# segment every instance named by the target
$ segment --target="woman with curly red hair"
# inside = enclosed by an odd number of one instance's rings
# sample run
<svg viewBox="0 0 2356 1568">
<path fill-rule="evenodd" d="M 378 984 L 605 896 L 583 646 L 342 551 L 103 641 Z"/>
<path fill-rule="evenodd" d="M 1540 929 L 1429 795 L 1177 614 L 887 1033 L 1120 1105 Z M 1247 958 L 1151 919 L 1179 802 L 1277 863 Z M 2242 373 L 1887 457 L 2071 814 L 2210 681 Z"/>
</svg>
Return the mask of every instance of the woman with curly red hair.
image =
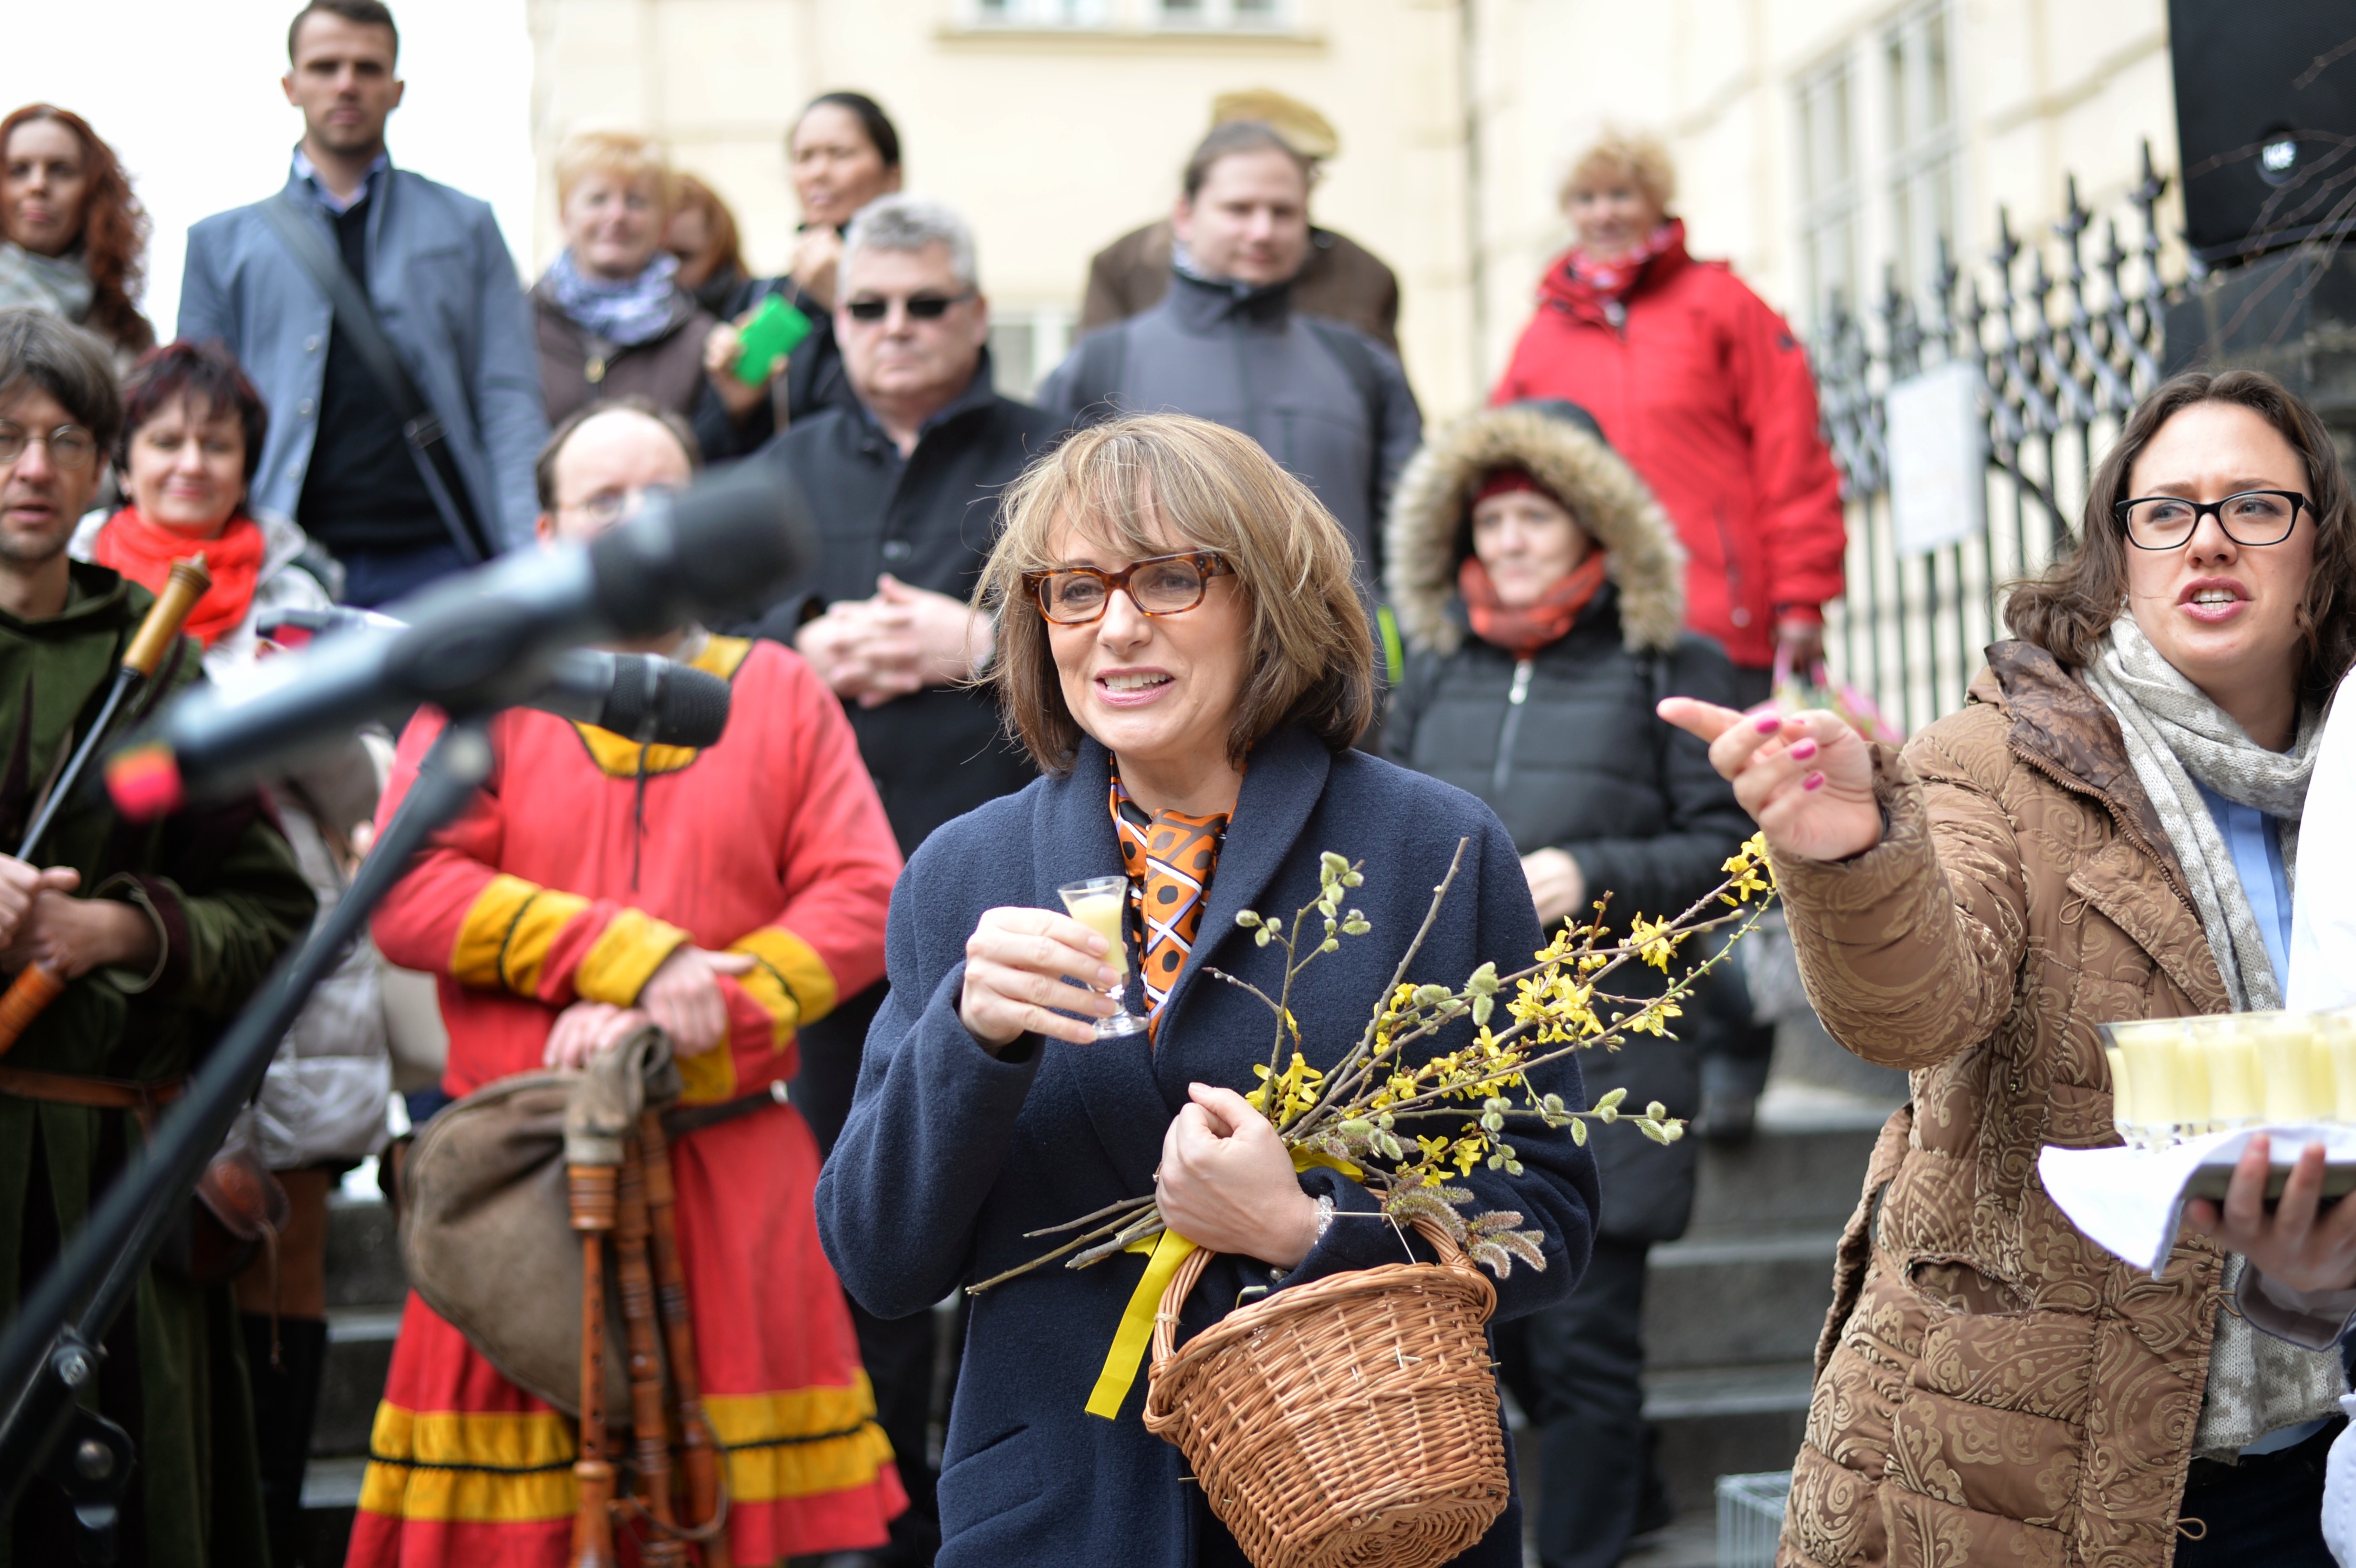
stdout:
<svg viewBox="0 0 2356 1568">
<path fill-rule="evenodd" d="M 150 221 L 113 152 L 78 114 L 38 102 L 20 108 L 0 121 L 0 307 L 32 306 L 87 328 L 110 342 L 120 373 L 155 341 L 155 331 L 133 301 L 142 283 Z"/>
</svg>

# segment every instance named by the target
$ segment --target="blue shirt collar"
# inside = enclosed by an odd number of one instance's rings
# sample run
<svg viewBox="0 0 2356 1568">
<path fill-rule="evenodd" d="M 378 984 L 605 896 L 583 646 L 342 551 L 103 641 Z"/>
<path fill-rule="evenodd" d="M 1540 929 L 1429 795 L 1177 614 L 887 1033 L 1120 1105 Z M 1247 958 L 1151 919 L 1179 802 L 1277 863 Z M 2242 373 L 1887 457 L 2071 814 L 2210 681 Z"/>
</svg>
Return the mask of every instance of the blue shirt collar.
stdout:
<svg viewBox="0 0 2356 1568">
<path fill-rule="evenodd" d="M 371 194 L 379 182 L 379 177 L 391 166 L 388 152 L 380 151 L 369 166 L 359 190 L 348 200 L 339 198 L 325 182 L 299 143 L 293 155 L 293 177 L 309 186 L 313 195 L 332 213 L 340 215 Z"/>
</svg>

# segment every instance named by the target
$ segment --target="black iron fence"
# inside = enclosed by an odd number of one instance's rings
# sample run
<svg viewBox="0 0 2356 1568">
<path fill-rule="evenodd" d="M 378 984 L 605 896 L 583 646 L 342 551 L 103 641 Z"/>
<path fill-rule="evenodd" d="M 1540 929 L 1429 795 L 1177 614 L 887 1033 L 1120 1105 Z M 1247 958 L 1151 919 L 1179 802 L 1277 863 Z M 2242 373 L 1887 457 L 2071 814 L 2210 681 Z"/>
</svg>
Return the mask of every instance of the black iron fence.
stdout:
<svg viewBox="0 0 2356 1568">
<path fill-rule="evenodd" d="M 1869 692 L 1890 721 L 1909 733 L 1960 705 L 1987 644 L 2002 634 L 1999 609 L 2005 584 L 2040 568 L 2074 532 L 2092 469 L 2130 408 L 2160 380 L 2165 308 L 2183 287 L 2162 277 L 2157 205 L 2169 182 L 2155 172 L 2147 141 L 2140 183 L 2126 194 L 2137 238 L 2123 245 L 2117 215 L 2098 223 L 2069 180 L 2063 216 L 2046 237 L 2019 237 L 2002 207 L 1987 273 L 1965 270 L 1942 244 L 1931 296 L 1919 302 L 1900 290 L 1892 266 L 1869 318 L 1836 295 L 1812 349 L 1826 436 L 1843 479 L 1849 534 L 1845 599 L 1827 609 L 1827 655 L 1834 675 Z M 1923 546 L 1893 498 L 1890 392 L 1953 364 L 1971 371 L 1943 372 L 1976 395 L 1977 469 L 1985 503 L 1970 528 Z"/>
</svg>

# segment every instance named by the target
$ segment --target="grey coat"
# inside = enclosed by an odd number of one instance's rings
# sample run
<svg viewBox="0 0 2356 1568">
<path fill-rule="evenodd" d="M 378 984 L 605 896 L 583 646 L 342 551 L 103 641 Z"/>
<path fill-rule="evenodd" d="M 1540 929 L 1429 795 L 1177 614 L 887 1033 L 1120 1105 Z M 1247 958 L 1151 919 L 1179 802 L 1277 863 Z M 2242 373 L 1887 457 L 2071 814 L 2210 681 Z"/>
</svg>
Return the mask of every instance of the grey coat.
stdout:
<svg viewBox="0 0 2356 1568">
<path fill-rule="evenodd" d="M 1087 337 L 1036 392 L 1037 405 L 1067 420 L 1105 417 L 1114 412 L 1174 412 L 1195 414 L 1251 436 L 1281 465 L 1310 486 L 1353 538 L 1371 592 L 1381 575 L 1379 523 L 1394 481 L 1421 439 L 1422 419 L 1399 362 L 1388 349 L 1353 328 L 1294 311 L 1289 284 L 1254 289 L 1210 282 L 1180 272 L 1162 302 L 1141 314 Z"/>
<path fill-rule="evenodd" d="M 368 220 L 368 288 L 380 322 L 414 384 L 444 425 L 451 452 L 484 526 L 499 548 L 529 543 L 537 510 L 531 466 L 548 433 L 526 293 L 488 204 L 406 170 L 389 168 Z M 274 233 L 258 203 L 206 218 L 190 229 L 177 336 L 191 340 L 220 339 L 236 355 L 270 409 L 270 427 L 249 502 L 254 511 L 295 515 L 313 445 L 331 325 L 327 298 Z M 336 240 L 326 211 L 309 199 L 302 203 L 332 251 Z"/>
</svg>

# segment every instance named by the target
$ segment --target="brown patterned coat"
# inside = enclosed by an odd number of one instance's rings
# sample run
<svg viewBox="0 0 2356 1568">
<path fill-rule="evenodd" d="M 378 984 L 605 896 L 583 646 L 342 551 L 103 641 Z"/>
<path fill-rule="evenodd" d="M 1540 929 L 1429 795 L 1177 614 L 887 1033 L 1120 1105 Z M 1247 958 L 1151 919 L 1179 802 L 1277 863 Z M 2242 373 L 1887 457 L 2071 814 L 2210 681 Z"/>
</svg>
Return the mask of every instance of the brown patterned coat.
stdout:
<svg viewBox="0 0 2356 1568">
<path fill-rule="evenodd" d="M 1876 762 L 1888 830 L 1880 845 L 1847 863 L 1775 864 L 1807 989 L 1833 1036 L 1863 1058 L 1912 1070 L 1912 1102 L 1885 1126 L 1845 1236 L 1778 1559 L 1785 1568 L 1954 1568 L 1978 1563 L 2167 1568 L 2205 1383 L 2224 1259 L 2204 1240 L 2181 1240 L 2156 1279 L 2080 1237 L 2043 1192 L 2035 1169 L 2040 1147 L 2114 1144 L 2111 1091 L 2095 1026 L 2105 1021 L 2226 1011 L 2227 996 L 2173 854 L 2131 769 L 2112 714 L 2044 650 L 2007 641 L 1993 646 L 1970 705 Z"/>
</svg>

